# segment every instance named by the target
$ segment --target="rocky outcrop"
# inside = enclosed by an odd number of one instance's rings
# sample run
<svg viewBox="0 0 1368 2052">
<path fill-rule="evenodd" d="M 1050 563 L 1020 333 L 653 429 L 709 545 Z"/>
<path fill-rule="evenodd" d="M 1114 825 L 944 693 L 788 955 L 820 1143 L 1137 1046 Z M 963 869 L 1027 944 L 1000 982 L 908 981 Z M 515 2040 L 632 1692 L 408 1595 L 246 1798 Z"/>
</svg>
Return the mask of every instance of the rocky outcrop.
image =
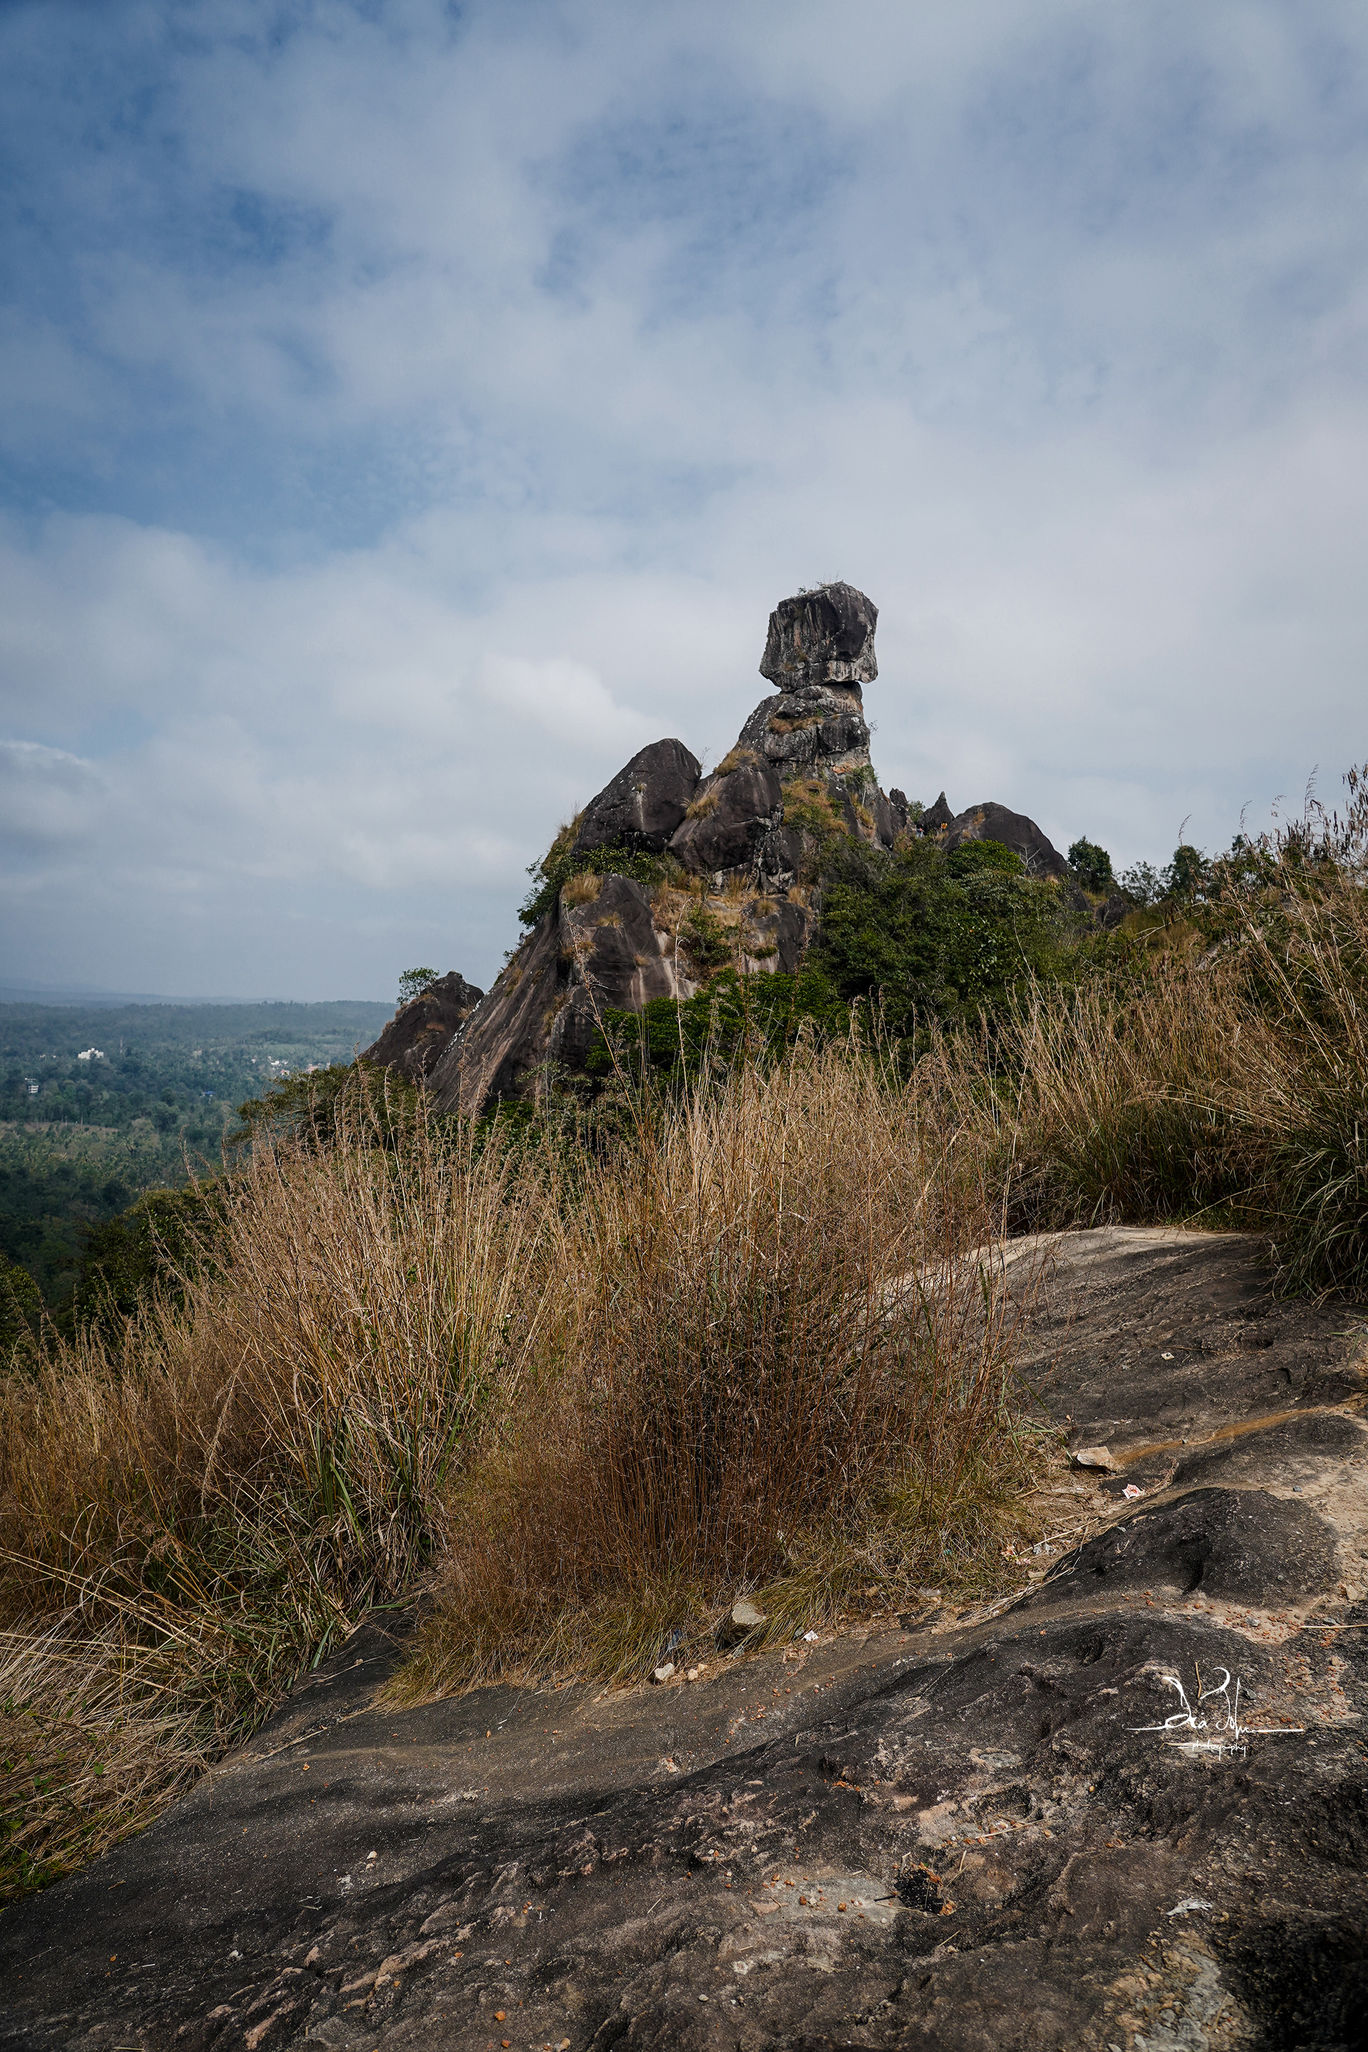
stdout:
<svg viewBox="0 0 1368 2052">
<path fill-rule="evenodd" d="M 432 1075 L 431 1086 L 440 1107 L 475 1112 L 492 1099 L 528 1097 L 561 1072 L 582 1068 L 603 1015 L 611 1008 L 639 1011 L 655 996 L 689 996 L 697 986 L 690 977 L 687 952 L 681 957 L 677 933 L 656 919 L 650 890 L 628 876 L 586 874 L 567 890 L 516 951 L 460 1039 L 453 1044 Z"/>
<path fill-rule="evenodd" d="M 570 852 L 578 855 L 609 846 L 658 851 L 664 848 L 683 821 L 698 784 L 702 769 L 696 757 L 677 739 L 664 739 L 644 747 L 586 807 L 577 824 Z"/>
<path fill-rule="evenodd" d="M 392 1618 L 352 1639 L 270 1722 L 152 1828 L 0 1919 L 0 2045 L 7 2052 L 205 2052 L 501 2046 L 748 2052 L 1354 2052 L 1368 2011 L 1368 1772 L 1368 1455 L 1361 1334 L 1340 1307 L 1275 1300 L 1258 1242 L 1236 1235 L 1109 1228 L 1003 1250 L 1033 1311 L 1020 1366 L 1070 1448 L 1106 1451 L 1106 1467 L 1055 1465 L 1041 1507 L 1045 1536 L 1002 1596 L 940 1607 L 936 1591 L 902 1621 L 726 1656 L 636 1691 L 491 1689 L 408 1709 L 381 1693 L 404 1651 Z"/>
<path fill-rule="evenodd" d="M 412 1084 L 424 1083 L 454 1039 L 486 994 L 453 970 L 440 978 L 399 1009 L 375 1042 L 363 1052 L 363 1061 L 392 1068 Z"/>
<path fill-rule="evenodd" d="M 825 684 L 836 684 L 857 690 L 878 676 L 873 640 L 878 618 L 877 608 L 866 595 L 844 582 L 835 582 L 782 601 L 772 613 L 759 672 L 784 692 Z"/>
<path fill-rule="evenodd" d="M 942 790 L 932 806 L 924 808 L 916 824 L 923 835 L 934 836 L 948 853 L 972 841 L 994 841 L 1020 856 L 1028 875 L 1068 880 L 1070 874 L 1067 862 L 1033 820 L 993 801 L 985 801 L 954 815 Z"/>
<path fill-rule="evenodd" d="M 948 804 L 946 793 L 942 790 L 933 805 L 924 809 L 918 823 L 922 832 L 926 834 L 942 835 L 948 831 L 954 823 L 955 817 Z"/>
<path fill-rule="evenodd" d="M 783 791 L 780 777 L 755 749 L 738 746 L 717 773 L 705 780 L 685 819 L 670 841 L 670 851 L 692 874 L 724 876 L 727 871 L 753 869 L 758 849 L 782 822 Z"/>
<path fill-rule="evenodd" d="M 581 1066 L 607 1010 L 636 1010 L 655 997 L 688 998 L 724 959 L 744 972 L 791 971 L 800 964 L 820 912 L 818 881 L 825 856 L 842 836 L 889 848 L 906 831 L 937 832 L 948 850 L 974 839 L 997 838 L 1020 854 L 1031 874 L 1063 878 L 1068 867 L 1033 821 L 991 803 L 952 817 L 944 796 L 916 823 L 902 792 L 883 793 L 872 765 L 861 688 L 878 676 L 874 644 L 878 608 L 848 583 L 834 583 L 783 601 L 772 613 L 760 671 L 777 688 L 750 713 L 730 754 L 708 775 L 680 740 L 665 738 L 644 748 L 599 792 L 551 852 L 545 873 L 562 887 L 468 1023 L 425 1074 L 440 1107 L 476 1109 L 499 1097 L 523 1096 Z M 626 873 L 610 875 L 616 857 Z"/>
<path fill-rule="evenodd" d="M 944 844 L 948 852 L 971 841 L 990 840 L 1004 845 L 1020 856 L 1028 873 L 1035 876 L 1066 879 L 1069 875 L 1067 862 L 1034 821 L 999 804 L 985 802 L 967 809 L 953 819 L 945 831 Z"/>
<path fill-rule="evenodd" d="M 750 714 L 733 749 L 707 777 L 683 742 L 667 738 L 644 747 L 585 807 L 557 864 L 571 872 L 556 898 L 500 975 L 488 997 L 430 1074 L 430 1086 L 442 1107 L 475 1109 L 494 1098 L 529 1095 L 543 1082 L 581 1067 L 606 1011 L 639 1009 L 654 997 L 687 998 L 722 956 L 744 972 L 791 971 L 799 965 L 817 915 L 812 887 L 821 852 L 835 834 L 849 834 L 891 845 L 899 825 L 872 769 L 860 686 L 877 675 L 873 639 L 878 609 L 852 586 L 837 584 L 784 601 L 772 615 L 761 671 L 780 686 Z M 655 880 L 601 872 L 610 851 L 664 858 Z"/>
</svg>

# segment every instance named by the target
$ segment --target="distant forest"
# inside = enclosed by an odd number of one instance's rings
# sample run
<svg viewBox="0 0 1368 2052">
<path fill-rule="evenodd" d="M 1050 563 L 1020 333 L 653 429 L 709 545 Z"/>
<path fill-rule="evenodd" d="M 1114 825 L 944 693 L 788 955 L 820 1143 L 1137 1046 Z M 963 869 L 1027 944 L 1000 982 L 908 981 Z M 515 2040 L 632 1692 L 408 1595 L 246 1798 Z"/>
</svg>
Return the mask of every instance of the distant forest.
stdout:
<svg viewBox="0 0 1368 2052">
<path fill-rule="evenodd" d="M 107 1005 L 0 1003 L 0 1251 L 26 1269 L 55 1308 L 70 1294 L 87 1228 L 123 1211 L 143 1190 L 184 1182 L 189 1160 L 216 1167 L 225 1130 L 236 1126 L 236 1107 L 287 1074 L 342 1061 L 373 1041 L 391 1013 L 382 1003 L 344 1001 L 319 1004 Z"/>
</svg>

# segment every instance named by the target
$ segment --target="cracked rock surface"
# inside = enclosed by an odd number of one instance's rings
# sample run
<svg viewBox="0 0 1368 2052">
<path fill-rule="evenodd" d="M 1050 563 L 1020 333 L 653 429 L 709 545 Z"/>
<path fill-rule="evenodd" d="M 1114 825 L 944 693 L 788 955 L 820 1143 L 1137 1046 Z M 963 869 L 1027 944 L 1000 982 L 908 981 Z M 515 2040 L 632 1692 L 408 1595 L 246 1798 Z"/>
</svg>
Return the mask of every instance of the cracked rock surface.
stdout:
<svg viewBox="0 0 1368 2052">
<path fill-rule="evenodd" d="M 335 2048 L 636 2047 L 847 2052 L 869 2047 L 1151 2052 L 1345 2052 L 1368 2044 L 1368 1430 L 1360 1419 L 1368 1320 L 1351 1308 L 1274 1301 L 1256 1241 L 1239 1236 L 1107 1228 L 1060 1237 L 1029 1336 L 1026 1372 L 1075 1448 L 1108 1447 L 1112 1468 L 1058 1476 L 1031 1584 L 1000 1603 L 708 1666 L 698 1680 L 614 1695 L 494 1690 L 399 1713 L 375 1700 L 402 1647 L 370 1628 L 157 1826 L 0 1920 L 6 2052 Z"/>
</svg>

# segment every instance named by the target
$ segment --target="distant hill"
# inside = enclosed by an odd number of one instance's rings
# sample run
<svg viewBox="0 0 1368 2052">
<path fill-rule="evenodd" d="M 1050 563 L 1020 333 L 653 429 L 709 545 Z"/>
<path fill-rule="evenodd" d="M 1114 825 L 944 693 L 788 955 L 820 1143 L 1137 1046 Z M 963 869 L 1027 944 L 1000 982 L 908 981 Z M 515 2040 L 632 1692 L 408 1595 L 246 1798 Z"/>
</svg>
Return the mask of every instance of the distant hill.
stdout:
<svg viewBox="0 0 1368 2052">
<path fill-rule="evenodd" d="M 392 1016 L 392 1006 L 378 1002 L 250 1003 L 228 1000 L 138 1002 L 107 993 L 58 999 L 49 992 L 45 1003 L 0 1001 L 0 1250 L 27 1268 L 54 1305 L 70 1290 L 86 1228 L 120 1211 L 151 1186 L 181 1183 L 191 1163 L 216 1167 L 225 1130 L 236 1126 L 236 1106 L 287 1074 L 350 1060 L 357 1049 L 370 1045 Z"/>
</svg>

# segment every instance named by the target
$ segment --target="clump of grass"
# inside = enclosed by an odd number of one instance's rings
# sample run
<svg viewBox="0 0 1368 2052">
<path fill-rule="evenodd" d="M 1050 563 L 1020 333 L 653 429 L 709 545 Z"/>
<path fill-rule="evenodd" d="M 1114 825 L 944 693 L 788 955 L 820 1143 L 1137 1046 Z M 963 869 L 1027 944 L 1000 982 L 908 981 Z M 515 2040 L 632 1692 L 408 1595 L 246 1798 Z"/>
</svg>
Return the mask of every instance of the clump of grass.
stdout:
<svg viewBox="0 0 1368 2052">
<path fill-rule="evenodd" d="M 555 1160 L 477 1143 L 473 1130 L 438 1131 L 420 1108 L 396 1145 L 361 1101 L 357 1122 L 330 1147 L 265 1142 L 220 1186 L 211 1259 L 185 1264 L 171 1293 L 153 1299 L 113 1346 L 91 1328 L 30 1371 L 0 1380 L 0 1617 L 14 1661 L 28 1644 L 39 1675 L 86 1674 L 69 1692 L 95 1725 L 112 1689 L 130 1706 L 128 1731 L 188 1729 L 190 1757 L 265 1711 L 300 1671 L 374 1606 L 408 1592 L 431 1556 L 446 1492 L 484 1434 L 497 1433 L 519 1380 L 538 1364 L 554 1301 L 547 1223 L 556 1215 Z M 21 1820 L 10 1834 L 30 1872 L 60 1867 L 90 1835 L 92 1804 L 72 1793 L 84 1770 L 74 1750 L 31 1773 L 23 1749 L 7 1754 L 0 1805 L 12 1812 L 27 1786 L 41 1817 L 70 1814 L 71 1845 Z M 181 1785 L 186 1753 L 180 1742 L 163 1746 L 167 1793 Z M 44 1691 L 37 1682 L 15 1697 L 32 1708 Z M 108 1828 L 140 1811 L 114 1804 Z"/>
<path fill-rule="evenodd" d="M 165 1692 L 134 1672 L 119 1633 L 91 1634 L 60 1625 L 41 1630 L 0 1632 L 0 1904 L 62 1876 L 148 1822 L 195 1779 L 214 1749 L 214 1723 L 205 1724 L 199 1703 L 167 1703 Z"/>
<path fill-rule="evenodd" d="M 1221 1221 L 1247 1204 L 1259 1176 L 1258 1147 L 1241 1104 L 1241 1079 L 1255 1043 L 1267 1040 L 1267 1022 L 1256 1016 L 1239 1017 L 1240 970 L 1236 961 L 1200 964 L 1167 954 L 1135 975 L 1086 982 L 1067 990 L 1031 984 L 979 1040 L 975 1059 L 961 1042 L 946 1067 L 948 1084 L 966 1126 L 1007 1192 L 1009 1220 L 1015 1230 L 1114 1222 Z"/>
<path fill-rule="evenodd" d="M 1368 1291 L 1368 804 L 1354 775 L 1346 818 L 1317 814 L 1216 868 L 1206 905 L 1132 962 L 1063 987 L 1027 986 L 977 1041 L 942 1042 L 938 1059 L 965 1138 L 1001 1188 L 1013 1230 L 1126 1220 L 1233 1226 L 1266 1234 L 1274 1250 L 1279 1284 L 1290 1291 Z"/>
<path fill-rule="evenodd" d="M 801 1048 L 766 1074 L 749 1067 L 691 1091 L 671 1114 L 643 1120 L 633 1146 L 592 1172 L 563 1222 L 564 1354 L 513 1415 L 507 1440 L 473 1472 L 452 1505 L 437 1605 L 403 1686 L 410 1694 L 464 1687 L 500 1675 L 634 1675 L 653 1665 L 669 1632 L 696 1638 L 739 1593 L 761 1588 L 777 1616 L 823 1614 L 875 1591 L 885 1601 L 937 1562 L 970 1557 L 1030 1465 L 1030 1449 L 1015 1426 L 1009 1362 L 1015 1309 L 982 1267 L 959 1257 L 992 1235 L 991 1194 L 958 1166 L 934 1096 L 891 1084 L 866 1050 Z"/>
</svg>

